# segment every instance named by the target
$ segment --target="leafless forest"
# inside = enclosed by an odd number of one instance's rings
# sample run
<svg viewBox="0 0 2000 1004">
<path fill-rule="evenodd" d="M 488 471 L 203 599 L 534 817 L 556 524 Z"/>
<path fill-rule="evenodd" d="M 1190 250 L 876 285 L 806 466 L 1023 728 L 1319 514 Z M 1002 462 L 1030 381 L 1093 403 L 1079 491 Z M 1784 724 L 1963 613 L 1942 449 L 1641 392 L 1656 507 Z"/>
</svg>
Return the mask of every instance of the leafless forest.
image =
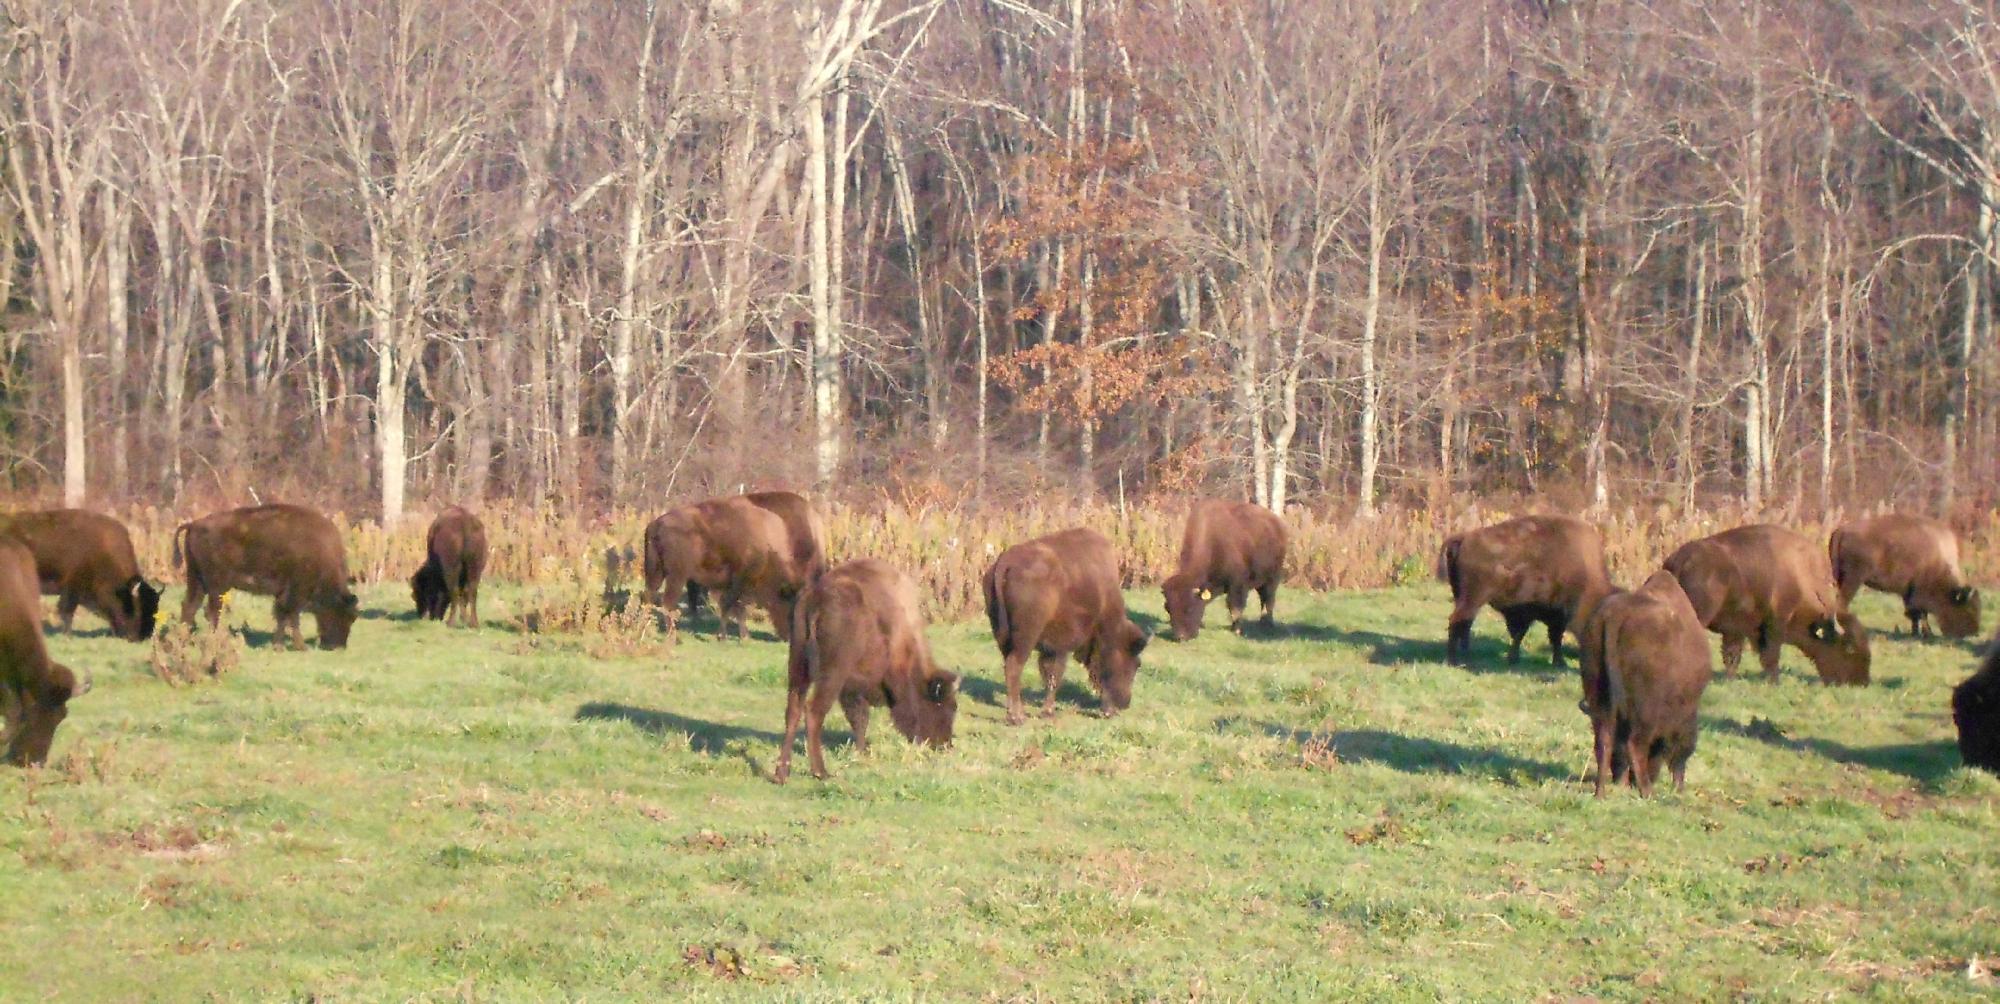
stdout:
<svg viewBox="0 0 2000 1004">
<path fill-rule="evenodd" d="M 1823 506 L 1891 498 L 1921 508 L 1991 507 L 1996 497 L 1994 210 L 2000 195 L 2000 17 L 1984 0 L 1874 0 L 1789 4 L 1717 0 L 691 0 L 6 0 L 0 441 L 13 490 L 97 505 L 289 494 L 398 518 L 407 501 L 444 497 L 598 507 L 776 482 L 898 499 L 1142 496 L 1200 491 L 1358 512 L 1436 494 L 1562 492 L 1582 502 Z"/>
</svg>

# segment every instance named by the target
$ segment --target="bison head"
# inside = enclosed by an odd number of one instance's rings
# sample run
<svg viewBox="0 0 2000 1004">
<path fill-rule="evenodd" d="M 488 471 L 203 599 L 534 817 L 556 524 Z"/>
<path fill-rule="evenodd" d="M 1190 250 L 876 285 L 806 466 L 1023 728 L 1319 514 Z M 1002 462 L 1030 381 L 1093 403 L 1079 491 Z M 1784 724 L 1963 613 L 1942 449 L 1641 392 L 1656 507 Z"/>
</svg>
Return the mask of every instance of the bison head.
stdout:
<svg viewBox="0 0 2000 1004">
<path fill-rule="evenodd" d="M 913 720 L 908 736 L 914 742 L 938 748 L 949 746 L 952 742 L 957 705 L 957 675 L 944 670 L 935 670 L 923 678 L 920 698 L 915 704 Z"/>
<path fill-rule="evenodd" d="M 409 579 L 417 616 L 422 619 L 442 620 L 445 616 L 449 605 L 449 591 L 443 572 L 434 561 L 428 561 Z"/>
<path fill-rule="evenodd" d="M 1944 602 L 1937 605 L 1933 612 L 1937 618 L 1940 631 L 1951 638 L 1968 638 L 1980 634 L 1981 602 L 1979 591 L 1969 586 L 1961 586 L 1948 590 L 1943 597 Z"/>
<path fill-rule="evenodd" d="M 1140 655 L 1151 637 L 1130 619 L 1121 619 L 1115 626 L 1101 631 L 1089 644 L 1084 655 L 1090 678 L 1101 699 L 1105 715 L 1111 716 L 1129 707 L 1133 683 L 1140 664 Z"/>
<path fill-rule="evenodd" d="M 156 626 L 161 592 L 136 574 L 122 585 L 116 593 L 120 617 L 113 630 L 122 637 L 132 641 L 144 641 L 151 637 Z"/>
<path fill-rule="evenodd" d="M 49 663 L 47 674 L 38 686 L 31 686 L 19 695 L 21 704 L 17 728 L 11 730 L 11 740 L 5 752 L 5 762 L 17 766 L 39 766 L 45 764 L 56 729 L 67 715 L 67 701 L 79 691 L 75 673 L 60 664 Z"/>
<path fill-rule="evenodd" d="M 350 591 L 343 590 L 339 597 L 331 604 L 314 611 L 319 646 L 325 650 L 345 649 L 352 626 L 358 618 L 358 598 Z"/>
<path fill-rule="evenodd" d="M 1832 617 L 1813 622 L 1799 645 L 1813 663 L 1823 682 L 1832 685 L 1866 686 L 1870 681 L 1871 653 L 1866 633 L 1858 618 L 1850 612 L 1842 611 Z"/>
<path fill-rule="evenodd" d="M 1177 641 L 1193 641 L 1197 636 L 1202 624 L 1206 604 L 1212 597 L 1212 592 L 1198 584 L 1192 575 L 1176 574 L 1165 581 L 1162 586 L 1166 609 L 1171 627 L 1170 637 Z"/>
</svg>

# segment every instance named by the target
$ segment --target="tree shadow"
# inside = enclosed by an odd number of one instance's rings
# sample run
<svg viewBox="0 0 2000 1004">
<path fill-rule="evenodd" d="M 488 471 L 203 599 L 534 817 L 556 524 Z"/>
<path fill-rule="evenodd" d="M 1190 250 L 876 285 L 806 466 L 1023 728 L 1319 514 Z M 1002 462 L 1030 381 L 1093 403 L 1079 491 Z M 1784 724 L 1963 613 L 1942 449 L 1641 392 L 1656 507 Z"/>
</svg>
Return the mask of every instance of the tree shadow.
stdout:
<svg viewBox="0 0 2000 1004">
<path fill-rule="evenodd" d="M 1939 780 L 1960 766 L 1956 739 L 1857 747 L 1821 738 L 1793 738 L 1767 719 L 1757 718 L 1746 724 L 1735 719 L 1705 719 L 1704 726 L 1720 733 L 1754 740 L 1775 747 L 1801 753 L 1811 753 L 1838 763 L 1898 774 L 1926 785 Z"/>
<path fill-rule="evenodd" d="M 1521 757 L 1498 750 L 1467 746 L 1457 743 L 1378 730 L 1337 730 L 1330 735 L 1330 746 L 1341 760 L 1375 763 L 1409 774 L 1474 774 L 1491 776 L 1517 785 L 1570 779 L 1574 772 L 1548 762 Z M 1328 741 L 1327 736 L 1271 723 L 1224 717 L 1216 719 L 1213 724 L 1218 733 L 1244 727 L 1260 729 L 1264 734 L 1299 746 L 1311 741 Z"/>
<path fill-rule="evenodd" d="M 661 739 L 686 737 L 691 751 L 710 756 L 725 756 L 737 751 L 754 770 L 761 773 L 763 769 L 748 747 L 767 744 L 774 747 L 783 742 L 781 733 L 756 728 L 714 722 L 664 711 L 606 702 L 591 702 L 579 706 L 574 716 L 575 721 L 607 721 L 624 722 L 650 735 Z M 851 742 L 851 732 L 829 728 L 823 731 L 823 743 Z M 830 727 L 839 715 L 832 715 L 827 723 Z M 747 748 L 731 750 L 738 743 Z"/>
</svg>

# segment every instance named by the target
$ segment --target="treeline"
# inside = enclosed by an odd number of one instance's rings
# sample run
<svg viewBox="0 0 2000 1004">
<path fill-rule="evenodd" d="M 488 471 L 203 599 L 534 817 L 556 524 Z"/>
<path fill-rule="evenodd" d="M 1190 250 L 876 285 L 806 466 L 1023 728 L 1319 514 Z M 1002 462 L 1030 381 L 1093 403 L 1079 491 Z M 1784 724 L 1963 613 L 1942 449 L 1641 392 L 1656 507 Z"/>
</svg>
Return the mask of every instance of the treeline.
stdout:
<svg viewBox="0 0 2000 1004">
<path fill-rule="evenodd" d="M 1401 494 L 1570 491 L 1583 501 L 1740 502 L 1755 510 L 1890 499 L 1925 508 L 1994 502 L 1994 210 L 2000 185 L 2000 16 L 1974 0 L 1853 0 L 1842 4 L 1580 0 L 816 0 L 4 0 L 1 437 L 14 490 L 60 489 L 70 503 L 314 493 L 398 516 L 411 496 L 630 504 L 763 482 L 887 494 L 900 503 L 1044 493 L 1098 499 L 1199 491 L 1369 511 Z"/>
</svg>

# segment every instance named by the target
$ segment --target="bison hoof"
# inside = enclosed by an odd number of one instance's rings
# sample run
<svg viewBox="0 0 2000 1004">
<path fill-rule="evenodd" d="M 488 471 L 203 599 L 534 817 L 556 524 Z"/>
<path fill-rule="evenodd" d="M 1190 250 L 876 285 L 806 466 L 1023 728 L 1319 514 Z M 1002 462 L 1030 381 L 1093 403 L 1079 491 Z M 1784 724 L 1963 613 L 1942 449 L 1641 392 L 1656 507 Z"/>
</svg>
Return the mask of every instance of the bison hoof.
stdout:
<svg viewBox="0 0 2000 1004">
<path fill-rule="evenodd" d="M 1010 726 L 1020 726 L 1024 724 L 1026 718 L 1021 713 L 1015 712 L 1010 712 L 1006 717 L 1006 723 Z"/>
<path fill-rule="evenodd" d="M 774 770 L 772 778 L 773 783 L 779 785 L 785 785 L 788 781 L 790 773 L 789 767 L 785 766 L 781 766 Z"/>
</svg>

